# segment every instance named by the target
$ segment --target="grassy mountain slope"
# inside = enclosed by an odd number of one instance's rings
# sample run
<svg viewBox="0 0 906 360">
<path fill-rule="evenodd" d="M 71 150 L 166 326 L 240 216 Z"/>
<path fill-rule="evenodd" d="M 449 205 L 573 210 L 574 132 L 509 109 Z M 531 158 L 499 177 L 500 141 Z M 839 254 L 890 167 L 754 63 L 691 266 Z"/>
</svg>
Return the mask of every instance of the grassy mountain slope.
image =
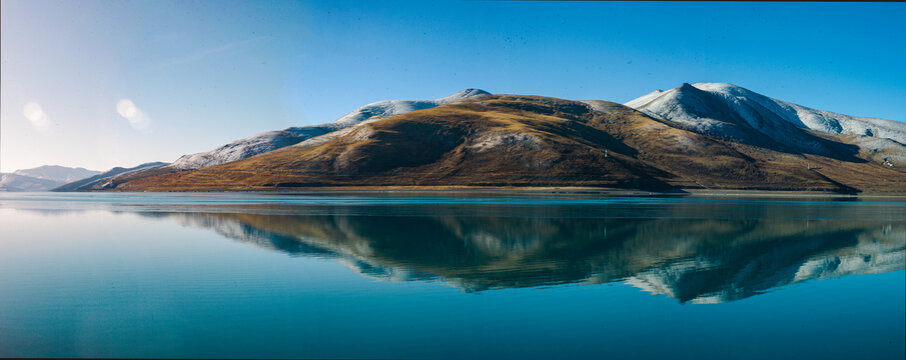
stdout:
<svg viewBox="0 0 906 360">
<path fill-rule="evenodd" d="M 803 132 L 806 140 L 829 145 L 819 154 L 810 154 L 735 142 L 685 130 L 665 120 L 657 120 L 623 105 L 600 101 L 581 102 L 534 96 L 482 95 L 469 100 L 413 112 L 359 125 L 326 138 L 316 138 L 238 161 L 200 169 L 153 176 L 125 182 L 116 190 L 147 191 L 241 190 L 287 189 L 309 186 L 466 185 L 481 186 L 595 186 L 666 191 L 687 188 L 769 189 L 776 190 L 822 190 L 840 192 L 906 190 L 906 172 L 864 160 L 858 146 L 850 145 L 832 135 Z"/>
</svg>

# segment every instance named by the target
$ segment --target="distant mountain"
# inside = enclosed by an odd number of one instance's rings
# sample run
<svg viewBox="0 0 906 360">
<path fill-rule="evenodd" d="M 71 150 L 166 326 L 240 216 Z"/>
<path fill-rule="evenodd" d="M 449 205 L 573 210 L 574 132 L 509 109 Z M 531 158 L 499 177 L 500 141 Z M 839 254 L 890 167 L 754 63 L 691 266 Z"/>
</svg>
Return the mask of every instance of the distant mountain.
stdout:
<svg viewBox="0 0 906 360">
<path fill-rule="evenodd" d="M 812 111 L 841 126 L 839 133 L 811 129 L 763 109 L 770 103 L 753 93 L 737 100 L 687 84 L 676 89 L 652 95 L 629 103 L 643 111 L 605 101 L 573 101 L 535 96 L 493 95 L 472 96 L 431 108 L 371 119 L 316 137 L 238 161 L 187 171 L 172 172 L 124 182 L 115 189 L 131 191 L 259 190 L 333 186 L 593 186 L 665 191 L 694 189 L 814 190 L 845 193 L 870 192 L 906 192 L 906 148 L 896 140 L 906 124 Z M 737 87 L 700 86 L 736 94 Z M 872 136 L 850 134 L 858 131 Z"/>
<path fill-rule="evenodd" d="M 66 183 L 93 176 L 98 174 L 101 172 L 86 169 L 80 167 L 76 168 L 53 165 L 47 165 L 34 168 L 13 171 L 13 174 L 62 183 Z"/>
<path fill-rule="evenodd" d="M 66 167 L 54 165 L 47 165 L 34 168 L 17 170 L 12 173 L 0 174 L 0 192 L 28 192 L 47 191 L 69 182 L 92 176 L 101 172 L 84 169 L 80 167 L 76 168 Z"/>
<path fill-rule="evenodd" d="M 367 120 L 406 113 L 417 110 L 427 109 L 469 97 L 489 93 L 478 89 L 466 89 L 449 96 L 434 100 L 389 100 L 373 103 L 359 108 L 333 122 L 317 125 L 298 127 L 293 127 L 280 131 L 271 131 L 255 135 L 229 143 L 211 151 L 182 156 L 169 166 L 178 170 L 188 170 L 221 164 L 246 158 L 262 153 L 298 143 L 304 140 L 355 125 Z"/>
<path fill-rule="evenodd" d="M 4 173 L 0 175 L 0 192 L 29 192 L 46 191 L 54 188 L 62 184 L 61 182 L 20 175 L 13 173 Z"/>
<path fill-rule="evenodd" d="M 85 191 L 111 189 L 114 188 L 121 182 L 129 176 L 141 172 L 160 168 L 168 164 L 163 162 L 152 162 L 143 164 L 130 168 L 116 167 L 103 173 L 99 173 L 91 177 L 65 184 L 58 184 L 51 189 L 54 191 Z"/>
</svg>

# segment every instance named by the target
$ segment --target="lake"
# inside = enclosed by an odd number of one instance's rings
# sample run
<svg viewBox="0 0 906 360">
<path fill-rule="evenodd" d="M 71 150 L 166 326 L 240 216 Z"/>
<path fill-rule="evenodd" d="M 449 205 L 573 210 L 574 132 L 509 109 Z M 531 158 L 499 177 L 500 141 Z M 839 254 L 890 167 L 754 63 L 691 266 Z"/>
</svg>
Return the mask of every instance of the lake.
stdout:
<svg viewBox="0 0 906 360">
<path fill-rule="evenodd" d="M 463 358 L 694 358 L 698 359 L 793 358 L 904 358 L 906 307 L 906 202 L 901 198 L 809 197 L 632 197 L 583 195 L 529 196 L 406 194 L 268 194 L 0 193 L 0 357 Z"/>
</svg>

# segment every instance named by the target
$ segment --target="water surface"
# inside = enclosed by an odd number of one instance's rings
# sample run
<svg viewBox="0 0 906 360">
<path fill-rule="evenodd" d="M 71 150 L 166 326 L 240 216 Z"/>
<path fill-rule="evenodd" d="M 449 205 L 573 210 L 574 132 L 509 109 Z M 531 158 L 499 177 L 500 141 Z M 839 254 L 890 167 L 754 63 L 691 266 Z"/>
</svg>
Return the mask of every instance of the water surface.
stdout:
<svg viewBox="0 0 906 360">
<path fill-rule="evenodd" d="M 813 357 L 903 358 L 906 248 L 906 202 L 895 198 L 740 198 L 545 196 L 522 197 L 467 194 L 459 197 L 317 194 L 34 194 L 0 194 L 0 356 L 55 357 L 168 357 L 523 358 L 790 358 Z"/>
</svg>

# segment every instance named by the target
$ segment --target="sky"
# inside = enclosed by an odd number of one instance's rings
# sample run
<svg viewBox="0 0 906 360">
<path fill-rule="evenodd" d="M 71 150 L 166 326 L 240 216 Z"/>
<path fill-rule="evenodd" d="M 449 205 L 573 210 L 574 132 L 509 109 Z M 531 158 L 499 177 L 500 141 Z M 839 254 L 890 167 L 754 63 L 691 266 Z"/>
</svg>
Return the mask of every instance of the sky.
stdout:
<svg viewBox="0 0 906 360">
<path fill-rule="evenodd" d="M 210 150 L 226 143 L 261 132 L 332 121 L 362 105 L 385 99 L 436 99 L 470 87 L 497 93 L 541 95 L 570 99 L 597 99 L 623 103 L 657 89 L 667 90 L 686 82 L 728 82 L 775 98 L 814 108 L 852 115 L 906 121 L 906 3 L 816 3 L 526 2 L 482 1 L 426 2 L 164 1 L 94 1 L 0 0 L 0 172 L 52 164 L 102 170 L 154 161 L 172 161 L 184 154 Z"/>
</svg>

